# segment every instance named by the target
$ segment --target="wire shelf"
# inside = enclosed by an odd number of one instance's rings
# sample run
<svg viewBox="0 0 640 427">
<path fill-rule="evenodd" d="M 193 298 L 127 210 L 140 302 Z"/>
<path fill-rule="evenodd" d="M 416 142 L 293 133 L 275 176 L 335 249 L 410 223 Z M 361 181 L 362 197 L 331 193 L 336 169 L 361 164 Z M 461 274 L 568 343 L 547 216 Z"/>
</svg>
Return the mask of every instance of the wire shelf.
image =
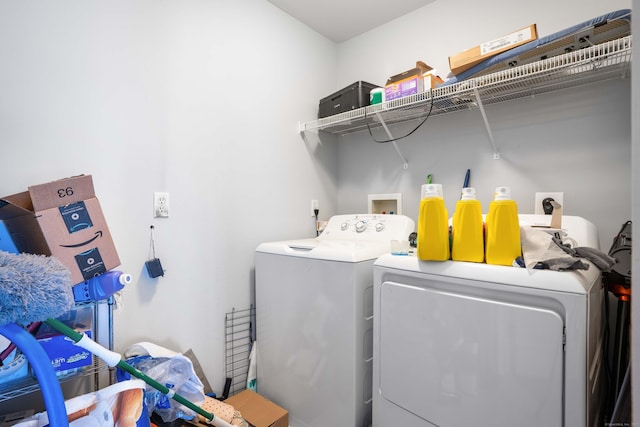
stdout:
<svg viewBox="0 0 640 427">
<path fill-rule="evenodd" d="M 252 344 L 254 340 L 253 332 L 254 334 L 255 307 L 251 306 L 249 309 L 239 310 L 232 309 L 232 311 L 225 314 L 225 369 L 227 381 L 230 381 L 229 386 L 228 395 L 230 396 L 244 390 L 246 387 L 249 365 L 249 357 Z"/>
<path fill-rule="evenodd" d="M 631 51 L 632 35 L 624 37 L 582 49 L 502 71 L 469 79 L 450 85 L 436 88 L 430 91 L 412 95 L 391 101 L 365 107 L 300 124 L 299 131 L 321 130 L 340 135 L 352 133 L 380 126 L 384 123 L 391 124 L 458 111 L 478 108 L 479 103 L 487 105 L 590 84 L 629 76 L 631 69 Z"/>
<path fill-rule="evenodd" d="M 98 390 L 101 376 L 108 374 L 109 378 L 106 379 L 111 385 L 112 381 L 112 377 L 115 371 L 111 368 L 99 358 L 92 354 L 92 365 L 55 373 L 60 384 L 76 379 L 86 379 L 93 376 L 93 385 L 95 390 Z M 31 374 L 30 375 L 0 384 L 0 403 L 4 401 L 40 391 L 40 386 L 36 377 Z M 108 300 L 80 302 L 75 304 L 75 308 L 88 306 L 93 307 L 93 327 L 92 332 L 94 337 L 98 338 L 100 334 L 99 330 L 99 318 L 101 309 L 106 309 L 108 318 L 107 333 L 109 342 L 104 344 L 109 350 L 113 350 L 113 328 L 112 321 L 113 299 L 109 298 Z"/>
<path fill-rule="evenodd" d="M 40 392 L 40 387 L 37 379 L 33 376 L 29 376 L 0 385 L 0 402 L 15 398 L 35 392 Z M 57 375 L 57 379 L 61 384 L 71 380 L 98 374 L 109 371 L 109 367 L 103 362 L 94 357 L 94 365 L 67 371 Z"/>
</svg>

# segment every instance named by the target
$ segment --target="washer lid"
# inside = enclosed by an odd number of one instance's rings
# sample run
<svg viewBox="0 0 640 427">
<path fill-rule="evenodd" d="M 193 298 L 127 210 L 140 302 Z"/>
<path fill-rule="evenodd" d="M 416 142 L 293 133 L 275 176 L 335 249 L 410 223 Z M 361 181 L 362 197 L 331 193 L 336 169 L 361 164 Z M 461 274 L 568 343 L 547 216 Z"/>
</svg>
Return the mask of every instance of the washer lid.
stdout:
<svg viewBox="0 0 640 427">
<path fill-rule="evenodd" d="M 596 266 L 585 260 L 590 266 L 589 270 L 569 271 L 560 272 L 547 270 L 539 270 L 466 262 L 448 261 L 442 262 L 420 261 L 416 256 L 402 257 L 383 255 L 376 261 L 375 266 L 413 272 L 417 274 L 428 274 L 461 278 L 482 282 L 506 284 L 522 287 L 585 294 L 600 277 L 600 271 Z M 592 223 L 583 218 L 575 216 L 562 216 L 562 230 L 563 238 L 569 239 L 574 247 L 582 246 L 599 248 L 597 229 Z M 519 214 L 520 226 L 549 227 L 551 215 L 537 215 Z"/>
<path fill-rule="evenodd" d="M 391 251 L 391 240 L 408 240 L 410 233 L 414 231 L 415 225 L 414 221 L 408 217 L 401 215 L 362 214 L 336 215 L 331 218 L 322 234 L 315 238 L 270 242 L 260 244 L 255 251 L 259 252 L 315 259 L 319 259 L 350 262 L 357 262 L 375 259 L 380 256 Z"/>
<path fill-rule="evenodd" d="M 256 252 L 278 255 L 314 259 L 348 262 L 358 262 L 377 259 L 380 255 L 390 252 L 390 241 L 362 241 L 319 239 L 305 239 L 262 243 L 257 247 Z"/>
<path fill-rule="evenodd" d="M 588 247 L 599 249 L 599 241 L 597 229 L 593 223 L 581 217 L 563 215 L 561 223 L 563 240 L 568 238 L 575 247 L 581 246 Z M 521 226 L 527 225 L 532 227 L 536 227 L 540 229 L 549 229 L 551 219 L 551 215 L 542 215 L 520 214 L 519 219 Z"/>
<path fill-rule="evenodd" d="M 527 288 L 542 289 L 571 293 L 586 294 L 600 276 L 600 271 L 592 264 L 588 270 L 568 271 L 534 270 L 523 268 L 467 262 L 451 261 L 421 261 L 415 256 L 394 256 L 390 254 L 385 254 L 377 259 L 374 264 L 374 270 L 382 268 L 386 271 L 397 270 L 401 274 L 443 276 L 466 279 L 478 282 L 503 284 Z"/>
</svg>

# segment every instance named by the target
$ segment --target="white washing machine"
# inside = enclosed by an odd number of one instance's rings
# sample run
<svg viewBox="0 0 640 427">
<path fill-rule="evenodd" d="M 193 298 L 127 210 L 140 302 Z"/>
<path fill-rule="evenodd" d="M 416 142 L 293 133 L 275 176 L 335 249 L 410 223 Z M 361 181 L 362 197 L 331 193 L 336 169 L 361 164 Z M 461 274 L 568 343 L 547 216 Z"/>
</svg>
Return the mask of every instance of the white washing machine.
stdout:
<svg viewBox="0 0 640 427">
<path fill-rule="evenodd" d="M 310 239 L 264 243 L 258 246 L 255 256 L 256 298 L 257 367 L 257 392 L 288 410 L 291 427 L 366 426 L 371 425 L 372 397 L 373 318 L 373 263 L 377 257 L 390 251 L 390 240 L 407 240 L 416 225 L 410 218 L 400 215 L 340 215 L 332 217 L 320 237 Z"/>
<path fill-rule="evenodd" d="M 379 427 L 466 427 L 470 426 L 567 427 L 599 426 L 603 386 L 603 306 L 604 290 L 598 269 L 592 264 L 588 271 L 559 272 L 461 262 L 422 262 L 414 256 L 402 257 L 383 255 L 374 265 L 374 368 L 373 425 Z M 599 248 L 596 227 L 582 218 L 564 216 L 562 225 L 577 245 Z M 521 224 L 548 223 L 549 217 L 520 214 Z"/>
</svg>

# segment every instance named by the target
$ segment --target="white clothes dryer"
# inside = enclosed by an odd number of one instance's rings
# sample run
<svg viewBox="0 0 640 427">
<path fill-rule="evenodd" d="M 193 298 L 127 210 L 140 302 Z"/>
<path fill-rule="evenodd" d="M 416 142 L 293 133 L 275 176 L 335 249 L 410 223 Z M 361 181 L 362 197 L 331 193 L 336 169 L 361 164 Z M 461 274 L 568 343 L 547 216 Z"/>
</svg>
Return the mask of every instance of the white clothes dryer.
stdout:
<svg viewBox="0 0 640 427">
<path fill-rule="evenodd" d="M 423 262 L 414 256 L 402 257 L 383 255 L 374 264 L 374 368 L 373 426 L 434 427 L 503 426 L 534 427 L 595 427 L 599 425 L 603 387 L 603 311 L 604 291 L 599 270 L 593 265 L 586 271 L 558 272 L 463 262 Z M 579 217 L 563 216 L 563 227 L 578 246 L 599 247 L 595 225 Z M 521 224 L 534 224 L 550 220 L 548 216 L 520 215 Z"/>
<path fill-rule="evenodd" d="M 322 234 L 318 238 L 264 243 L 257 247 L 255 257 L 256 293 L 256 328 L 257 340 L 260 344 L 257 352 L 257 392 L 289 411 L 290 426 L 295 427 L 370 426 L 372 406 L 373 310 L 373 263 L 377 257 L 390 251 L 391 240 L 407 240 L 416 227 L 412 219 L 400 215 L 338 215 L 331 218 Z"/>
</svg>

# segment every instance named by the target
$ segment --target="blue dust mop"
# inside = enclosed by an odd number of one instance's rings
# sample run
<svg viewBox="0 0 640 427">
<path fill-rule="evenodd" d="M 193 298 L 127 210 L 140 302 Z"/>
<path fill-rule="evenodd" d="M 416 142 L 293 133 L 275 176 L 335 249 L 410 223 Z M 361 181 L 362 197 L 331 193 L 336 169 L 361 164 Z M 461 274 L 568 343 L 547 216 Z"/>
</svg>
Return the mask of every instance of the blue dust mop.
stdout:
<svg viewBox="0 0 640 427">
<path fill-rule="evenodd" d="M 58 317 L 67 312 L 74 306 L 74 299 L 69 270 L 55 258 L 40 255 L 22 254 L 16 254 L 0 251 L 0 325 L 15 323 L 25 325 L 35 321 Z"/>
<path fill-rule="evenodd" d="M 89 338 L 86 334 L 81 334 L 55 319 L 70 310 L 74 306 L 73 285 L 70 278 L 70 273 L 56 258 L 26 254 L 11 254 L 0 250 L 0 326 L 0 333 L 12 341 L 23 351 L 34 368 L 41 387 L 50 422 L 51 427 L 69 427 L 62 393 L 54 371 L 45 352 L 32 335 L 15 323 L 26 324 L 36 321 L 43 321 L 57 331 L 70 338 L 79 346 L 102 358 L 109 367 L 117 367 L 144 381 L 159 391 L 206 418 L 207 423 L 219 427 L 232 427 L 232 425 L 197 406 L 122 360 L 119 354 L 108 350 Z"/>
<path fill-rule="evenodd" d="M 18 324 L 27 324 L 51 317 L 57 317 L 67 312 L 74 304 L 70 274 L 67 268 L 54 258 L 39 255 L 23 254 L 18 255 L 0 251 L 0 334 L 6 337 L 21 350 L 29 362 L 38 380 L 52 427 L 68 427 L 68 420 L 62 392 L 49 358 L 44 350 L 33 336 Z"/>
</svg>

